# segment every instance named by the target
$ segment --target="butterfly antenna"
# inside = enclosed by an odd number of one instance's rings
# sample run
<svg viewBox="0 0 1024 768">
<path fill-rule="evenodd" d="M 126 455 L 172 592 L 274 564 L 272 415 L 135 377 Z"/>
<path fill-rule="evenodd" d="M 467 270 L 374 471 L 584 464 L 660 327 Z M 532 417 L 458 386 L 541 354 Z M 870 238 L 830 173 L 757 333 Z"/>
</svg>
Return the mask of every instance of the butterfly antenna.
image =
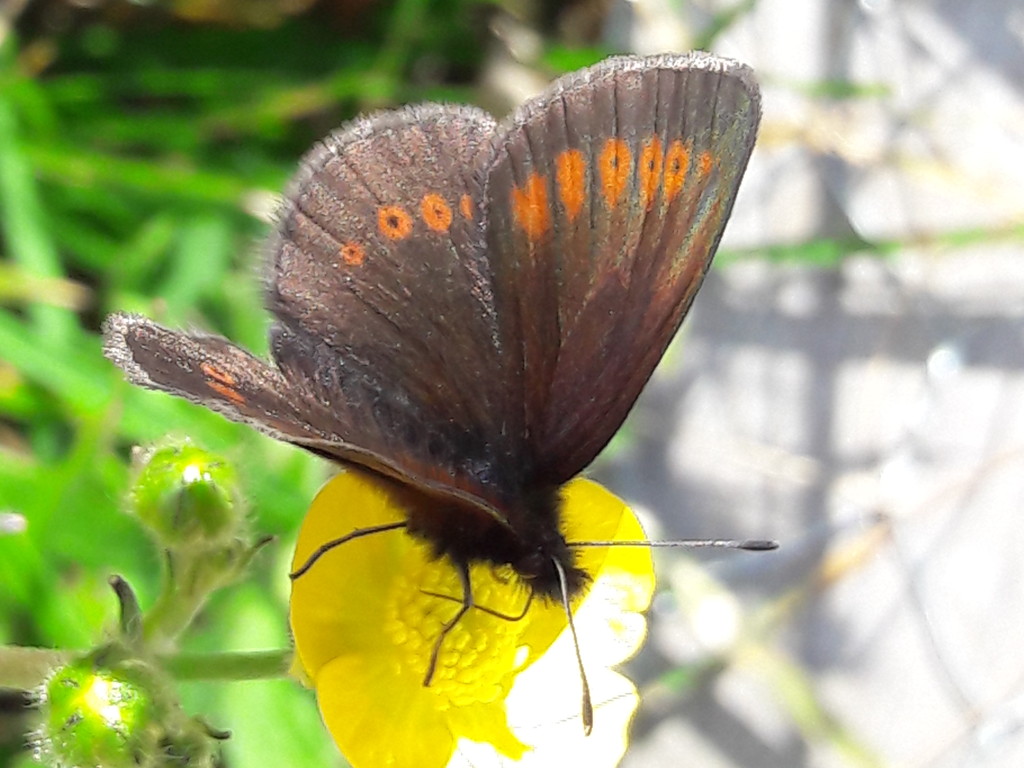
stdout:
<svg viewBox="0 0 1024 768">
<path fill-rule="evenodd" d="M 299 568 L 289 574 L 290 580 L 295 580 L 304 574 L 324 555 L 335 548 L 350 541 L 370 535 L 383 532 L 407 527 L 407 523 L 403 521 L 353 530 L 348 534 L 320 545 Z"/>
<path fill-rule="evenodd" d="M 657 541 L 640 540 L 578 541 L 567 542 L 568 546 L 576 548 L 591 547 L 635 547 L 658 548 L 711 548 L 734 549 L 749 551 L 771 551 L 779 548 L 779 542 L 772 540 L 748 539 L 744 540 L 709 539 L 683 539 L 679 540 Z"/>
<path fill-rule="evenodd" d="M 578 665 L 582 691 L 582 703 L 581 707 L 584 730 L 584 734 L 589 736 L 593 728 L 593 708 L 590 690 L 582 658 L 572 612 L 568 596 L 567 583 L 564 569 L 557 559 L 552 559 L 559 581 L 562 604 L 566 614 Z"/>
</svg>

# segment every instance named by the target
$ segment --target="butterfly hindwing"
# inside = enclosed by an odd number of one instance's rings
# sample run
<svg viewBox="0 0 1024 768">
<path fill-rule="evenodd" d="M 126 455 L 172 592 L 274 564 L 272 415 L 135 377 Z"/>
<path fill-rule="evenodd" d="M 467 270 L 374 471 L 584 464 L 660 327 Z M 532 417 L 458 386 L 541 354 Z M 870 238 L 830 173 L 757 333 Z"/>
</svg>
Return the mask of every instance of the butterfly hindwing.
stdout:
<svg viewBox="0 0 1024 768">
<path fill-rule="evenodd" d="M 325 438 L 324 432 L 312 424 L 316 416 L 279 371 L 223 338 L 201 334 L 189 334 L 165 328 L 142 316 L 123 313 L 109 316 L 104 325 L 104 354 L 125 371 L 130 381 L 144 387 L 177 394 L 237 421 L 253 424 L 274 437 L 292 442 Z"/>
<path fill-rule="evenodd" d="M 487 241 L 502 343 L 517 355 L 520 368 L 530 373 L 521 379 L 527 437 L 537 482 L 564 483 L 589 463 L 618 429 L 680 324 L 713 257 L 754 142 L 759 116 L 759 94 L 747 67 L 703 54 L 613 59 L 558 81 L 549 91 L 520 108 L 499 129 L 486 175 Z"/>
<path fill-rule="evenodd" d="M 353 426 L 338 419 L 335 407 L 311 397 L 309 388 L 224 338 L 203 334 L 190 334 L 168 329 L 140 315 L 120 313 L 109 316 L 104 325 L 104 354 L 124 370 L 130 382 L 146 388 L 172 393 L 219 413 L 232 420 L 248 424 L 276 439 L 295 444 L 334 459 L 359 465 L 402 483 L 412 483 L 439 497 L 452 497 L 493 517 L 494 513 L 472 495 L 452 486 L 448 479 L 435 479 L 427 469 L 367 449 L 363 444 L 351 442 L 346 436 Z"/>
</svg>

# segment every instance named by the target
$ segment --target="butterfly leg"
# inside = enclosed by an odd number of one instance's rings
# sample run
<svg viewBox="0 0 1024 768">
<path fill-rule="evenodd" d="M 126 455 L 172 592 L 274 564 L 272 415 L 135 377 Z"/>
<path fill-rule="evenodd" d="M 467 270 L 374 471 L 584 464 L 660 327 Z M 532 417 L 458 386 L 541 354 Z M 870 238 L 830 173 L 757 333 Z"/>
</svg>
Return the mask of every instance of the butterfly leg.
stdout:
<svg viewBox="0 0 1024 768">
<path fill-rule="evenodd" d="M 440 652 L 443 642 L 446 637 L 469 610 L 475 606 L 473 598 L 469 569 L 467 563 L 456 563 L 455 565 L 463 590 L 460 608 L 452 618 L 444 624 L 434 646 L 426 675 L 424 681 L 424 687 L 429 686 L 435 672 Z"/>
<path fill-rule="evenodd" d="M 403 521 L 353 530 L 348 534 L 320 545 L 306 560 L 301 566 L 289 574 L 289 578 L 293 581 L 304 574 L 324 555 L 333 549 L 352 540 L 370 535 L 387 531 L 407 528 L 407 522 Z"/>
<path fill-rule="evenodd" d="M 507 614 L 485 606 L 473 604 L 474 608 L 502 620 L 513 622 L 520 621 L 525 617 L 531 606 L 535 593 L 531 590 L 524 606 L 518 614 Z M 422 595 L 423 594 L 455 602 L 463 603 L 463 599 L 441 593 L 425 590 L 421 590 Z"/>
</svg>

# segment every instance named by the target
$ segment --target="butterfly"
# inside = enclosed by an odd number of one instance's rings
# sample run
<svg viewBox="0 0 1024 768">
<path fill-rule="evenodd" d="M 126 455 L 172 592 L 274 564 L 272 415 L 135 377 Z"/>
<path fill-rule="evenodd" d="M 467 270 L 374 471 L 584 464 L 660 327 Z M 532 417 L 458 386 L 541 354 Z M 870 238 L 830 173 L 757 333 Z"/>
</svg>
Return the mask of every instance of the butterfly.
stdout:
<svg viewBox="0 0 1024 768">
<path fill-rule="evenodd" d="M 105 324 L 105 354 L 138 385 L 180 396 L 334 461 L 368 470 L 391 487 L 408 515 L 403 527 L 457 567 L 469 592 L 468 566 L 478 561 L 511 566 L 535 596 L 568 601 L 588 582 L 559 528 L 560 488 L 593 460 L 619 428 L 686 315 L 719 243 L 755 141 L 760 115 L 759 90 L 747 66 L 705 53 L 695 54 L 615 57 L 561 78 L 502 122 L 474 107 L 429 104 L 364 116 L 327 137 L 307 154 L 289 188 L 268 248 L 267 307 L 272 315 L 269 364 L 223 338 L 167 329 L 138 314 L 113 314 Z"/>
</svg>

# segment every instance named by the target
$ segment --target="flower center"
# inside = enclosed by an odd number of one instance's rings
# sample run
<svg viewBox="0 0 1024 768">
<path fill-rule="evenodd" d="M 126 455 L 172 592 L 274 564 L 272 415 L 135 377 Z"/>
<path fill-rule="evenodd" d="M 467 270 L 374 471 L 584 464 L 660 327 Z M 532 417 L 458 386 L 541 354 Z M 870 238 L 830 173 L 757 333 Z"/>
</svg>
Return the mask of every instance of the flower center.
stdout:
<svg viewBox="0 0 1024 768">
<path fill-rule="evenodd" d="M 475 607 L 466 612 L 443 638 L 432 678 L 428 690 L 438 697 L 438 706 L 445 709 L 498 700 L 507 695 L 515 673 L 525 660 L 528 650 L 518 642 L 528 622 L 517 619 L 529 596 L 511 569 L 495 569 L 485 566 L 472 566 L 471 579 L 475 604 L 512 618 L 502 618 Z M 397 655 L 404 672 L 415 676 L 422 682 L 428 672 L 432 655 L 445 625 L 455 617 L 463 603 L 462 585 L 455 569 L 446 559 L 434 560 L 411 558 L 404 572 L 395 578 L 387 601 L 386 634 L 398 651 Z"/>
</svg>

